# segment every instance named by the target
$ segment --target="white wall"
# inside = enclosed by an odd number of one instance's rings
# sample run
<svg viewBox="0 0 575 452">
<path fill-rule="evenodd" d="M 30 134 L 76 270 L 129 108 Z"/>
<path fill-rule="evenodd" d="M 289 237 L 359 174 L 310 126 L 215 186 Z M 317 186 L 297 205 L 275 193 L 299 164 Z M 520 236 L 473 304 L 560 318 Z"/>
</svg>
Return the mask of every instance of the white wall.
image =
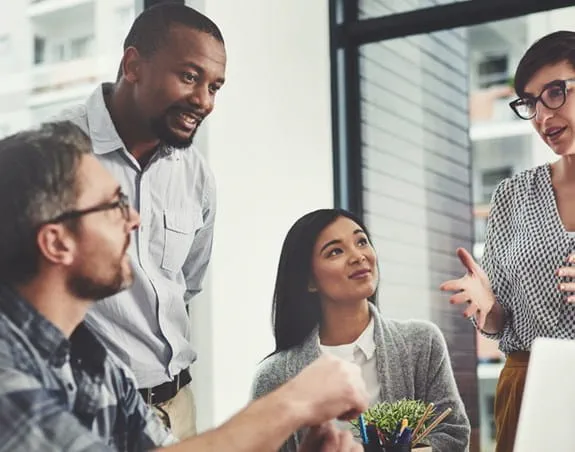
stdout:
<svg viewBox="0 0 575 452">
<path fill-rule="evenodd" d="M 31 29 L 25 9 L 17 7 L 7 0 L 0 0 L 0 7 L 3 13 L 0 17 L 0 35 L 9 35 L 9 48 L 6 54 L 0 71 L 1 82 L 0 87 L 0 137 L 13 132 L 29 125 L 29 114 L 26 104 L 27 92 L 29 76 L 26 72 L 30 66 L 30 62 L 32 58 Z"/>
<path fill-rule="evenodd" d="M 188 3 L 202 10 L 220 26 L 225 37 L 228 56 L 227 81 L 218 98 L 216 108 L 204 126 L 198 144 L 206 154 L 216 177 L 218 188 L 218 210 L 213 254 L 205 289 L 192 308 L 192 321 L 199 358 L 194 368 L 194 380 L 198 409 L 198 428 L 202 430 L 222 422 L 246 403 L 254 371 L 258 363 L 273 347 L 270 320 L 272 292 L 281 244 L 288 229 L 297 218 L 310 210 L 333 205 L 328 18 L 328 2 L 249 0 L 199 0 Z"/>
</svg>

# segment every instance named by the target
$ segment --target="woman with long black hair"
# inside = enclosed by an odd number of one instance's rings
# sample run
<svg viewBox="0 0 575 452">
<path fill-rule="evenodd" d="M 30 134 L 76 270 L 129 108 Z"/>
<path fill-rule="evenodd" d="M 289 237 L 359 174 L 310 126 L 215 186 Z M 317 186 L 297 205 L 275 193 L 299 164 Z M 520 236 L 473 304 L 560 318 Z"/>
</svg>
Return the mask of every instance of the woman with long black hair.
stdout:
<svg viewBox="0 0 575 452">
<path fill-rule="evenodd" d="M 381 317 L 374 300 L 379 278 L 376 254 L 365 226 L 359 219 L 347 211 L 336 209 L 322 209 L 307 214 L 294 224 L 285 238 L 279 262 L 273 302 L 273 322 L 276 345 L 276 350 L 260 364 L 253 386 L 253 398 L 263 396 L 292 378 L 303 368 L 323 353 L 332 353 L 360 366 L 370 397 L 370 404 L 403 399 L 418 399 L 428 403 L 433 402 L 438 413 L 450 407 L 453 411 L 428 437 L 434 452 L 460 452 L 468 449 L 470 425 L 454 379 L 446 345 L 440 330 L 434 324 L 424 321 L 395 321 Z M 295 451 L 304 433 L 300 430 L 283 445 L 282 452 Z"/>
</svg>

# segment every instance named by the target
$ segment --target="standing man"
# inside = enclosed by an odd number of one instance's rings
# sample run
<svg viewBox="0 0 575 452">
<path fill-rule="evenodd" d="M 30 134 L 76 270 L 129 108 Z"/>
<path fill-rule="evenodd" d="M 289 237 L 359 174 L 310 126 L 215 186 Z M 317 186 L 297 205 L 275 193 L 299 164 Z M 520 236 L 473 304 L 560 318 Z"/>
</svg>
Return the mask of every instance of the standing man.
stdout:
<svg viewBox="0 0 575 452">
<path fill-rule="evenodd" d="M 128 364 L 135 374 L 141 393 L 178 437 L 185 438 L 196 434 L 195 405 L 191 389 L 189 367 L 197 357 L 189 342 L 191 336 L 187 305 L 199 291 L 211 254 L 216 202 L 213 175 L 202 156 L 192 145 L 193 137 L 201 123 L 213 109 L 216 94 L 224 83 L 226 56 L 223 38 L 219 29 L 210 19 L 184 4 L 162 3 L 147 9 L 137 17 L 125 40 L 119 78 L 114 84 L 105 83 L 98 87 L 85 103 L 64 113 L 63 117 L 79 125 L 90 137 L 95 155 L 115 177 L 140 214 L 141 224 L 134 234 L 134 244 L 130 251 L 134 267 L 134 284 L 129 290 L 109 297 L 97 304 L 87 317 L 88 324 L 99 332 L 110 349 Z"/>
</svg>

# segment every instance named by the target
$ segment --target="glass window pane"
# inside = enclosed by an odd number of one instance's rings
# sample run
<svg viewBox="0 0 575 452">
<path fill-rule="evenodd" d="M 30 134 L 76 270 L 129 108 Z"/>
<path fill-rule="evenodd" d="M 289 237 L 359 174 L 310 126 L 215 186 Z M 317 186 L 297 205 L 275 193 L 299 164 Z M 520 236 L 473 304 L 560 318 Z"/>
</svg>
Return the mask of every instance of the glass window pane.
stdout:
<svg viewBox="0 0 575 452">
<path fill-rule="evenodd" d="M 437 5 L 460 2 L 463 1 L 471 1 L 469 0 L 359 0 L 359 18 L 363 19 L 379 17 L 399 13 L 407 12 L 423 8 L 427 8 Z"/>
<path fill-rule="evenodd" d="M 366 222 L 374 238 L 383 272 L 381 278 L 386 314 L 393 317 L 427 317 L 430 311 L 439 310 L 433 318 L 439 322 L 447 322 L 444 329 L 449 332 L 458 321 L 454 317 L 446 321 L 445 295 L 436 290 L 440 282 L 461 275 L 461 265 L 454 255 L 456 247 L 462 246 L 472 249 L 477 259 L 481 259 L 491 196 L 496 186 L 504 179 L 524 170 L 557 159 L 552 151 L 545 146 L 529 122 L 516 118 L 508 104 L 514 98 L 513 77 L 520 57 L 535 40 L 553 31 L 572 28 L 575 18 L 575 6 L 492 23 L 366 44 L 360 47 L 360 60 L 363 196 Z M 451 337 L 447 334 L 448 343 L 458 352 L 453 355 L 459 387 L 470 416 L 480 427 L 481 452 L 493 452 L 494 431 L 492 405 L 496 382 L 502 365 L 502 356 L 495 341 L 465 336 Z M 366 1 L 361 1 L 363 15 L 381 15 L 421 6 L 420 2 Z M 477 353 L 478 400 L 474 391 L 475 381 L 465 380 L 470 358 L 458 359 L 466 347 Z M 410 276 L 418 274 L 418 282 Z"/>
</svg>

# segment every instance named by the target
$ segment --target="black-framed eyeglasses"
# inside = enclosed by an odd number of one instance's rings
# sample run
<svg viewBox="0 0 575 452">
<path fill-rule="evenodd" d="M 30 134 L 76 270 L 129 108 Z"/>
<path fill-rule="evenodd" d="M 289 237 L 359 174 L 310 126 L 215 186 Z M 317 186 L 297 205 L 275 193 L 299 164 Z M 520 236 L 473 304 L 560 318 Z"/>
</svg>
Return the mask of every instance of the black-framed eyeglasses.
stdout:
<svg viewBox="0 0 575 452">
<path fill-rule="evenodd" d="M 554 110 L 558 109 L 564 105 L 566 101 L 567 89 L 567 83 L 575 82 L 575 78 L 560 80 L 555 80 L 547 84 L 538 97 L 528 96 L 514 100 L 509 104 L 511 108 L 518 117 L 525 120 L 532 120 L 536 115 L 536 105 L 539 100 L 542 104 L 549 109 Z"/>
<path fill-rule="evenodd" d="M 44 224 L 57 223 L 78 218 L 85 215 L 98 212 L 119 208 L 125 221 L 130 221 L 130 211 L 131 209 L 128 196 L 121 192 L 118 195 L 118 200 L 113 202 L 104 203 L 90 208 L 79 210 L 73 210 L 67 211 L 48 221 L 44 222 Z"/>
</svg>

